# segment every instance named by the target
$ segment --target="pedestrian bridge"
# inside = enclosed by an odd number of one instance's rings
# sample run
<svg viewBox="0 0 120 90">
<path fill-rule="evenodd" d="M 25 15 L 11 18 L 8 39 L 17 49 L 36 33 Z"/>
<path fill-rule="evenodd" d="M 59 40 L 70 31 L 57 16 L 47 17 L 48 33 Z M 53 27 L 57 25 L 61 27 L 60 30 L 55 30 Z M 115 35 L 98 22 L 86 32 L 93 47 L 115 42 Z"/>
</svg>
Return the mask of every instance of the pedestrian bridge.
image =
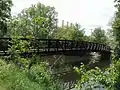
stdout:
<svg viewBox="0 0 120 90">
<path fill-rule="evenodd" d="M 27 54 L 31 54 L 34 53 L 42 55 L 52 55 L 56 54 L 71 55 L 77 55 L 81 54 L 85 52 L 98 52 L 110 54 L 110 52 L 111 50 L 109 46 L 102 44 L 91 42 L 82 41 L 68 40 L 51 39 L 37 39 L 31 38 L 33 39 L 25 38 L 21 38 L 17 40 L 21 41 L 25 41 L 29 42 L 29 45 L 26 47 L 29 48 L 29 51 L 24 52 Z M 12 45 L 12 39 L 10 38 L 0 38 L 0 53 L 1 51 L 0 55 L 5 55 L 10 54 L 6 51 L 8 51 L 8 47 L 9 49 Z"/>
</svg>

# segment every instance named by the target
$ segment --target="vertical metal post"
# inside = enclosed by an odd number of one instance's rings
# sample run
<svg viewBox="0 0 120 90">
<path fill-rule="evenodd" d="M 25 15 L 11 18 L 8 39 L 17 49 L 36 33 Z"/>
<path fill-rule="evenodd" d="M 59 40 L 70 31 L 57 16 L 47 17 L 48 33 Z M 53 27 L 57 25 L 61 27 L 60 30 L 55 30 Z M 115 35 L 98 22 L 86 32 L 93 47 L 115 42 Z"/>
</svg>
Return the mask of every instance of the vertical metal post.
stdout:
<svg viewBox="0 0 120 90">
<path fill-rule="evenodd" d="M 47 49 L 48 47 L 48 53 L 50 50 L 50 40 L 48 38 L 47 42 L 48 41 L 47 43 L 48 45 Z"/>
<path fill-rule="evenodd" d="M 64 42 L 65 47 L 64 47 L 66 51 L 66 41 L 65 39 L 65 44 Z"/>
</svg>

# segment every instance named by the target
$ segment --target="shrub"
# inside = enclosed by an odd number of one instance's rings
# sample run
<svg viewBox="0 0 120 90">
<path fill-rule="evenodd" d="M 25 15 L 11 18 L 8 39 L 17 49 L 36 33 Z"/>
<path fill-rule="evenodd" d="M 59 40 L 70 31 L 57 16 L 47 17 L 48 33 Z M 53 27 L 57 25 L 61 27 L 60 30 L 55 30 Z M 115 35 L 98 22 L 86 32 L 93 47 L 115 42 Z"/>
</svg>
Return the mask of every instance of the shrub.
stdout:
<svg viewBox="0 0 120 90">
<path fill-rule="evenodd" d="M 110 67 L 103 70 L 101 70 L 101 69 L 97 67 L 95 69 L 91 69 L 89 70 L 84 66 L 86 65 L 83 65 L 79 68 L 75 68 L 75 71 L 77 71 L 80 77 L 80 79 L 76 85 L 76 88 L 79 88 L 81 90 L 83 87 L 84 89 L 85 90 L 91 90 L 96 87 L 98 86 L 102 86 L 100 85 L 105 86 L 103 87 L 107 90 L 120 90 L 120 71 L 119 73 L 120 67 L 120 60 L 119 60 L 115 62 L 110 66 Z"/>
<path fill-rule="evenodd" d="M 30 70 L 28 76 L 29 74 L 29 79 L 34 82 L 38 83 L 38 84 L 43 86 L 40 87 L 44 89 L 42 90 L 60 90 L 60 86 L 57 82 L 59 81 L 55 80 L 55 79 L 52 74 L 48 69 L 47 66 L 48 68 L 47 63 L 43 62 L 44 63 L 41 63 L 37 65 L 32 66 Z"/>
<path fill-rule="evenodd" d="M 51 76 L 45 68 L 44 67 L 46 66 L 43 67 L 44 64 L 37 65 L 32 67 L 30 70 L 24 69 L 25 70 L 21 69 L 20 69 L 15 65 L 11 63 L 10 64 L 6 64 L 4 61 L 0 60 L 0 85 L 1 87 L 6 89 L 7 90 L 60 90 L 60 86 L 59 88 L 58 86 L 55 82 L 54 83 L 52 78 Z"/>
</svg>

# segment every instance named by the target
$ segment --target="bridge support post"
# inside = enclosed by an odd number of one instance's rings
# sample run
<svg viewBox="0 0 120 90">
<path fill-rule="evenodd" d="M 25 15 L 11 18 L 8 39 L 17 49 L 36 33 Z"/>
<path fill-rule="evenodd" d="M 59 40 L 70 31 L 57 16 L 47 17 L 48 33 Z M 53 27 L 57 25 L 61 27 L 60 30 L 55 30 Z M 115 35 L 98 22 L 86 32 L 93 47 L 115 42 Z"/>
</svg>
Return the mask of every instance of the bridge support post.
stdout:
<svg viewBox="0 0 120 90">
<path fill-rule="evenodd" d="M 112 62 L 111 52 L 102 52 L 100 53 L 101 55 L 101 61 L 105 63 L 103 64 L 107 64 L 104 66 L 108 66 L 113 63 Z"/>
</svg>

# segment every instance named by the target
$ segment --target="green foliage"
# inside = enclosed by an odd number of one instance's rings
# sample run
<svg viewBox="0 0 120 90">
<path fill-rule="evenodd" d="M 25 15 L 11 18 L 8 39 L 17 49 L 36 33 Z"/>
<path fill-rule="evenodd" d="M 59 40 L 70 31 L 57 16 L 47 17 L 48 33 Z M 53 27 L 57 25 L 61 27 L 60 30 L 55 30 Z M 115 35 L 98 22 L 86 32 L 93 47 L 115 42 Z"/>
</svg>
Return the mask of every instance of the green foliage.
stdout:
<svg viewBox="0 0 120 90">
<path fill-rule="evenodd" d="M 68 26 L 60 27 L 56 30 L 53 32 L 53 35 L 55 39 L 60 39 L 73 40 L 84 40 L 85 36 L 84 35 L 84 29 L 81 29 L 81 26 L 77 24 L 76 24 L 72 26 Z"/>
<path fill-rule="evenodd" d="M 26 76 L 26 72 L 18 69 L 18 68 L 13 65 L 15 64 L 8 64 L 7 66 L 7 64 L 3 66 L 0 66 L 1 71 L 0 74 L 0 86 L 4 87 L 5 88 L 7 89 L 5 90 L 29 90 L 30 89 L 31 90 L 31 88 L 39 88 L 38 90 L 40 89 L 41 90 L 40 88 L 39 85 L 35 84 L 37 83 L 31 82 L 30 81 Z"/>
<path fill-rule="evenodd" d="M 12 46 L 9 48 L 9 53 L 10 53 L 11 61 L 14 62 L 16 65 L 19 65 L 19 66 L 22 65 L 25 68 L 25 67 L 28 68 L 31 61 L 30 61 L 30 59 L 27 58 L 21 57 L 21 55 L 20 54 L 22 54 L 26 52 L 30 51 L 30 46 L 29 45 L 30 45 L 29 41 L 25 41 L 25 40 L 20 40 L 20 38 L 18 36 L 13 36 L 11 43 L 12 43 Z M 16 63 L 19 63 L 19 64 Z M 19 65 L 19 64 L 21 64 Z"/>
<path fill-rule="evenodd" d="M 8 33 L 11 35 L 13 35 L 11 34 L 16 33 L 18 37 L 19 36 L 27 37 L 40 38 L 45 38 L 50 37 L 51 32 L 56 28 L 57 12 L 56 12 L 54 7 L 46 6 L 40 3 L 39 3 L 35 5 L 32 5 L 32 6 L 28 8 L 23 10 L 20 14 L 17 15 L 19 16 L 13 17 L 13 18 L 10 23 L 9 25 L 11 32 Z"/>
<path fill-rule="evenodd" d="M 115 37 L 115 39 L 117 43 L 116 49 L 117 51 L 116 52 L 118 57 L 120 57 L 120 1 L 118 0 L 114 0 L 115 4 L 115 8 L 117 9 L 113 20 L 112 23 L 113 34 Z"/>
<path fill-rule="evenodd" d="M 36 66 L 37 65 L 32 66 L 30 70 L 29 75 L 28 75 L 30 80 L 35 82 L 39 84 L 43 83 L 42 84 L 41 88 L 43 88 L 43 90 L 60 90 L 60 85 L 59 85 L 57 80 L 55 79 L 54 78 L 51 72 L 49 71 L 48 70 L 48 64 L 44 62 L 45 63 L 40 63 L 40 64 Z"/>
<path fill-rule="evenodd" d="M 90 41 L 103 44 L 106 44 L 107 40 L 107 38 L 105 34 L 105 31 L 100 28 L 95 28 L 91 35 L 91 39 L 93 39 Z"/>
<path fill-rule="evenodd" d="M 10 63 L 11 64 L 6 64 L 4 61 L 0 60 L 0 86 L 4 88 L 6 89 L 4 90 L 61 90 L 58 84 L 57 86 L 57 83 L 53 82 L 53 77 L 52 79 L 51 75 L 49 71 L 47 71 L 46 64 L 44 63 L 39 64 L 34 66 L 29 70 L 25 70 L 17 68 L 14 64 Z"/>
<path fill-rule="evenodd" d="M 112 24 L 113 31 L 115 38 L 118 43 L 120 43 L 120 38 L 119 40 L 120 36 L 120 30 L 119 32 L 120 24 L 120 18 L 116 16 L 116 17 Z M 120 47 L 120 46 L 119 45 L 119 47 Z"/>
<path fill-rule="evenodd" d="M 0 37 L 2 37 L 6 35 L 7 31 L 7 22 L 11 15 L 11 11 L 12 1 L 10 0 L 0 0 Z"/>
<path fill-rule="evenodd" d="M 14 72 L 10 72 L 10 77 L 6 72 L 5 75 L 9 77 L 10 81 L 12 78 L 13 82 L 10 83 L 10 86 L 4 86 L 9 88 L 11 88 L 7 90 L 35 90 L 33 89 L 38 90 L 61 90 L 60 84 L 56 83 L 58 82 L 57 79 L 54 78 L 48 68 L 48 66 L 46 62 L 44 62 L 42 63 L 40 58 L 36 58 L 38 57 L 33 55 L 33 57 L 31 58 L 23 57 L 22 58 L 20 54 L 23 53 L 30 51 L 31 46 L 30 48 L 29 44 L 30 45 L 29 41 L 21 40 L 19 39 L 22 37 L 20 37 L 15 34 L 12 39 L 12 46 L 9 50 L 9 51 L 11 54 L 11 58 L 10 58 L 12 62 L 15 67 L 12 69 L 10 66 L 11 71 L 14 70 L 12 71 Z M 15 76 L 13 75 L 13 78 L 11 75 L 13 74 L 15 74 Z M 18 80 L 18 82 L 17 82 L 13 80 Z M 0 86 L 4 87 L 3 86 L 4 84 Z M 17 67 L 19 66 L 20 68 Z M 31 85 L 33 86 L 28 86 Z M 4 80 L 2 81 L 4 82 Z M 20 84 L 19 82 L 20 80 Z M 2 62 L 1 63 L 2 65 Z"/>
<path fill-rule="evenodd" d="M 83 64 L 80 69 L 76 68 L 75 68 L 77 72 L 78 72 L 81 77 L 80 76 L 80 81 L 78 83 L 77 87 L 82 88 L 84 88 L 86 90 L 92 90 L 96 85 L 101 84 L 97 81 L 101 81 L 99 80 L 103 78 L 101 78 L 103 74 L 99 68 L 94 69 L 96 70 L 92 69 L 89 71 L 88 72 Z"/>
<path fill-rule="evenodd" d="M 34 56 L 31 58 L 20 57 L 20 53 L 24 53 L 30 51 L 31 47 L 30 46 L 30 42 L 26 41 L 18 40 L 22 37 L 29 38 L 53 38 L 57 39 L 78 40 L 90 40 L 94 42 L 106 44 L 107 42 L 107 38 L 105 34 L 105 31 L 100 28 L 95 28 L 94 32 L 92 33 L 91 38 L 85 36 L 84 33 L 84 29 L 82 29 L 80 25 L 76 24 L 72 26 L 68 26 L 60 27 L 56 29 L 57 16 L 57 12 L 56 12 L 54 7 L 46 6 L 40 3 L 39 3 L 28 8 L 23 10 L 21 13 L 11 19 L 12 20 L 8 23 L 9 25 L 9 30 L 11 30 L 7 32 L 7 22 L 10 16 L 11 7 L 12 5 L 12 1 L 10 0 L 4 0 L 0 1 L 0 34 L 1 32 L 0 36 L 2 37 L 7 34 L 8 35 L 13 38 L 12 39 L 12 47 L 8 50 L 11 54 L 11 61 L 13 61 L 8 63 L 10 64 L 6 64 L 4 61 L 0 60 L 0 88 L 4 88 L 7 90 L 61 90 L 61 86 L 60 84 L 61 82 L 57 80 L 57 79 L 48 68 L 49 68 L 49 65 L 45 62 L 41 62 L 41 59 Z M 97 68 L 89 70 L 85 65 L 83 65 L 79 68 L 75 68 L 75 69 L 78 73 L 80 77 L 80 79 L 76 87 L 80 89 L 84 87 L 85 89 L 90 90 L 98 85 L 104 85 L 106 89 L 111 90 L 119 90 L 120 84 L 119 85 L 120 79 L 120 72 L 119 74 L 120 66 L 120 61 L 116 61 L 111 67 L 104 70 Z M 113 32 L 116 37 L 116 40 L 120 43 L 119 39 L 120 35 L 119 28 L 120 21 L 119 16 L 120 18 L 119 11 L 119 2 L 116 0 L 117 3 L 116 6 L 118 9 L 115 19 L 112 24 L 113 28 Z M 64 63 L 60 61 L 59 63 L 55 63 L 53 66 L 54 71 L 63 71 L 71 69 L 70 66 L 65 65 Z M 18 68 L 17 66 L 21 67 L 22 64 L 22 68 Z M 60 75 L 55 75 L 58 76 Z"/>
<path fill-rule="evenodd" d="M 115 41 L 115 38 L 113 34 L 113 30 L 112 29 L 108 29 L 107 32 L 106 36 L 107 34 L 107 45 L 108 43 L 110 47 L 114 50 L 118 44 L 119 43 Z"/>
<path fill-rule="evenodd" d="M 106 90 L 119 90 L 120 88 L 120 82 L 119 84 L 120 80 L 120 71 L 119 73 L 120 67 L 120 61 L 115 61 L 110 67 L 105 69 L 106 70 L 101 70 L 101 69 L 97 67 L 94 69 L 89 70 L 85 65 L 83 65 L 79 68 L 75 68 L 75 69 L 78 73 L 80 75 L 80 79 L 77 85 L 75 86 L 81 90 L 83 87 L 84 89 L 85 90 L 92 90 L 92 89 L 101 85 L 104 86 Z"/>
</svg>

